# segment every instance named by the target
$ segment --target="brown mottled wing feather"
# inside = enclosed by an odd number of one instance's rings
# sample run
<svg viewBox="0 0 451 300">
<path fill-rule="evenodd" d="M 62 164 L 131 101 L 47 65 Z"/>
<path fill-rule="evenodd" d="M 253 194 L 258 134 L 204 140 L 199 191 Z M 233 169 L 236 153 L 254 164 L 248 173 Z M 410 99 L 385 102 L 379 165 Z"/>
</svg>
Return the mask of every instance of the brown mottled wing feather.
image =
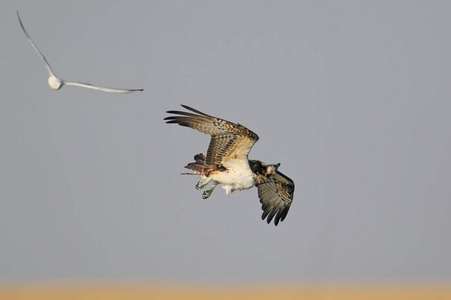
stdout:
<svg viewBox="0 0 451 300">
<path fill-rule="evenodd" d="M 174 115 L 166 117 L 167 123 L 173 123 L 192 128 L 204 133 L 211 135 L 211 139 L 207 153 L 206 162 L 208 165 L 217 164 L 232 158 L 246 159 L 249 152 L 252 147 L 259 138 L 256 134 L 242 125 L 233 123 L 222 119 L 211 116 L 185 105 L 181 105 L 185 108 L 193 112 L 176 111 L 172 110 L 166 112 Z"/>
<path fill-rule="evenodd" d="M 274 217 L 274 224 L 277 226 L 279 222 L 284 220 L 288 212 L 293 199 L 294 191 L 294 182 L 286 176 L 278 171 L 276 171 L 275 175 L 257 184 L 258 191 L 258 195 L 262 204 L 262 211 L 263 209 L 262 220 L 264 220 L 267 216 L 267 223 L 269 224 Z"/>
</svg>

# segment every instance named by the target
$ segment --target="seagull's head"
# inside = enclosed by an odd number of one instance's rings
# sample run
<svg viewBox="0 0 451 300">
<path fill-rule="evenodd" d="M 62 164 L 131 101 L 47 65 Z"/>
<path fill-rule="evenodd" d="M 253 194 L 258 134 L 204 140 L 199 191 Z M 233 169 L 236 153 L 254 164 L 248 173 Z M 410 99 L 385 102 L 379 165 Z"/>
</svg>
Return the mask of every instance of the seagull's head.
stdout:
<svg viewBox="0 0 451 300">
<path fill-rule="evenodd" d="M 59 90 L 63 85 L 64 84 L 62 80 L 52 75 L 48 79 L 48 83 L 51 89 L 52 88 L 54 90 Z"/>
</svg>

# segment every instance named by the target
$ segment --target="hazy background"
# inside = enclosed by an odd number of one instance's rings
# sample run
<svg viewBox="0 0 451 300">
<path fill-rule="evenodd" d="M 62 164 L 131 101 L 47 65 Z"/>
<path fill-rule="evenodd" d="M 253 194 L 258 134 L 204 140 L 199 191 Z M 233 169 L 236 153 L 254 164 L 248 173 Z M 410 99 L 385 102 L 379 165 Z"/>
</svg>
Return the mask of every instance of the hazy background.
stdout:
<svg viewBox="0 0 451 300">
<path fill-rule="evenodd" d="M 451 280 L 451 155 L 451 82 L 451 1 L 166 1 L 0 1 L 1 68 L 0 135 L 0 283 L 55 280 L 122 280 L 234 282 L 273 281 L 334 282 L 434 282 Z M 164 123 L 165 110 L 178 109 L 181 103 L 246 126 L 261 136 L 249 157 L 281 165 L 280 170 L 296 182 L 295 198 L 288 217 L 277 227 L 263 223 L 256 188 L 227 196 L 220 188 L 206 201 L 194 187 L 198 178 L 179 175 L 195 153 L 207 151 L 209 137 L 193 130 Z M 19 10 L 25 27 L 60 78 L 113 87 L 146 89 L 141 93 L 119 95 L 68 86 L 57 92 L 48 88 L 46 69 L 24 36 L 15 12 Z"/>
</svg>

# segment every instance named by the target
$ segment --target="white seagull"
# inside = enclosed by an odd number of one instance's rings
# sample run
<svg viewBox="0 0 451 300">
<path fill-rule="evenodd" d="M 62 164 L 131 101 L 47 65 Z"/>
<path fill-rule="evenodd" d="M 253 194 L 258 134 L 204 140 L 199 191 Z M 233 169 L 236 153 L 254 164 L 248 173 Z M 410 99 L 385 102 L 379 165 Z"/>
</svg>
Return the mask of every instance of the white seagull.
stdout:
<svg viewBox="0 0 451 300">
<path fill-rule="evenodd" d="M 131 89 L 109 88 L 96 86 L 88 83 L 76 82 L 68 82 L 64 81 L 56 76 L 53 71 L 48 62 L 44 56 L 35 44 L 25 29 L 23 25 L 18 12 L 17 11 L 17 15 L 21 26 L 26 36 L 33 47 L 42 59 L 49 74 L 48 83 L 50 87 L 55 90 L 59 90 L 62 86 L 66 85 L 77 86 L 97 90 L 106 92 L 117 93 L 128 93 L 136 91 L 143 91 L 143 89 Z"/>
</svg>

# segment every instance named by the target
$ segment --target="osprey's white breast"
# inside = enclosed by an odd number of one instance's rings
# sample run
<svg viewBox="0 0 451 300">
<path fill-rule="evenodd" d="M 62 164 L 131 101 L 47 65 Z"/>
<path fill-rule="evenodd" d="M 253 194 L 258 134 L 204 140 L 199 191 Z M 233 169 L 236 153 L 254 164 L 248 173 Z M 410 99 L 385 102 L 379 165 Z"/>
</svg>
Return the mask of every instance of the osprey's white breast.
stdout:
<svg viewBox="0 0 451 300">
<path fill-rule="evenodd" d="M 233 159 L 223 163 L 223 166 L 228 170 L 224 172 L 219 172 L 213 175 L 212 176 L 212 180 L 216 181 L 221 184 L 222 184 L 222 188 L 226 190 L 226 194 L 229 194 L 234 191 L 237 190 L 249 189 L 255 185 L 255 182 L 253 178 L 253 173 L 251 169 L 247 160 L 237 159 Z"/>
</svg>

